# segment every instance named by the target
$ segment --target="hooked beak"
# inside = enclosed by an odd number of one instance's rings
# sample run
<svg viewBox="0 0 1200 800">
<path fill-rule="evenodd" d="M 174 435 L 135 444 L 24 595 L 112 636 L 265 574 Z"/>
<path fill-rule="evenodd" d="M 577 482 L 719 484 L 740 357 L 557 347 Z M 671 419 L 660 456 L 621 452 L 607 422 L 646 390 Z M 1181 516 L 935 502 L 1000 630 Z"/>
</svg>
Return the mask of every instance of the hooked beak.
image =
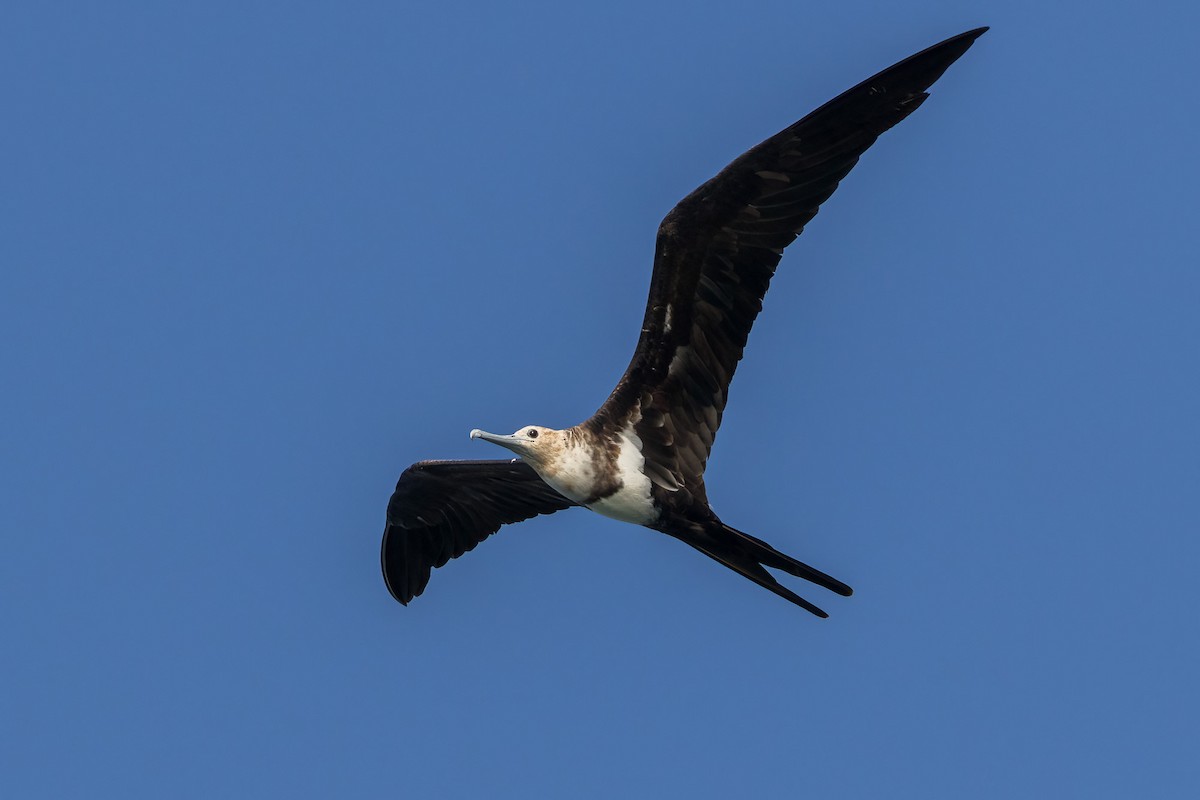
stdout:
<svg viewBox="0 0 1200 800">
<path fill-rule="evenodd" d="M 518 447 L 524 444 L 524 440 L 516 436 L 510 435 L 493 434 L 479 429 L 473 429 L 470 433 L 470 439 L 480 439 L 497 444 L 508 449 L 516 451 Z"/>
</svg>

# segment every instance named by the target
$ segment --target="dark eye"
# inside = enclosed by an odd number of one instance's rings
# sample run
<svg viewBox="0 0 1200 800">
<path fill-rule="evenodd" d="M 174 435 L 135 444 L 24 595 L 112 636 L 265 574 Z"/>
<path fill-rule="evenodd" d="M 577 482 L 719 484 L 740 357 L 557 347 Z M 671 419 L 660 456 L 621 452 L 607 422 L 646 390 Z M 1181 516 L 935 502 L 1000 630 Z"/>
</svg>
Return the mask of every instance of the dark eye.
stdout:
<svg viewBox="0 0 1200 800">
<path fill-rule="evenodd" d="M 535 429 L 531 429 L 527 432 L 527 436 L 532 439 L 538 437 L 538 431 Z"/>
</svg>

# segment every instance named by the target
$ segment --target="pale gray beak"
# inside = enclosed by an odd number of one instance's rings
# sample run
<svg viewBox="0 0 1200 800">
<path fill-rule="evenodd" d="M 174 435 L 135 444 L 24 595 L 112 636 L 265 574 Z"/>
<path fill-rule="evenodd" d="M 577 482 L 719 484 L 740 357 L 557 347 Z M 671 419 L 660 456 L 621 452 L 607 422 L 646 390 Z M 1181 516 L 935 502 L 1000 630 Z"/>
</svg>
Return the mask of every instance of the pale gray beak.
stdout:
<svg viewBox="0 0 1200 800">
<path fill-rule="evenodd" d="M 470 439 L 480 439 L 497 444 L 508 449 L 515 451 L 517 447 L 526 444 L 524 440 L 516 436 L 510 435 L 493 434 L 479 429 L 473 429 L 470 433 Z"/>
</svg>

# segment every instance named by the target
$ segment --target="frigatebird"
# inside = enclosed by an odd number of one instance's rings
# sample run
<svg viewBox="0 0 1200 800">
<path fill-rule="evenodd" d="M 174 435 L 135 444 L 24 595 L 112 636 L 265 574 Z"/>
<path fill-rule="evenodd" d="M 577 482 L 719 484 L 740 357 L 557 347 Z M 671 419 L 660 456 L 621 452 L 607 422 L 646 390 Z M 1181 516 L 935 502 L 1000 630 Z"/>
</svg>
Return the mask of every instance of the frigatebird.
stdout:
<svg viewBox="0 0 1200 800">
<path fill-rule="evenodd" d="M 470 435 L 512 450 L 520 458 L 508 460 L 421 461 L 404 470 L 389 503 L 382 547 L 382 574 L 393 597 L 405 605 L 425 589 L 432 570 L 469 551 L 503 525 L 577 506 L 673 536 L 754 582 L 823 618 L 828 614 L 779 583 L 767 568 L 777 569 L 849 597 L 851 587 L 722 522 L 708 505 L 703 475 L 726 404 L 728 389 L 771 279 L 783 253 L 877 138 L 917 109 L 928 96 L 926 90 L 987 30 L 986 26 L 960 34 L 909 57 L 852 88 L 750 150 L 682 200 L 663 220 L 658 230 L 650 292 L 641 332 L 632 361 L 610 396 L 590 419 L 562 431 L 531 424 L 505 436 L 472 429 Z"/>
</svg>

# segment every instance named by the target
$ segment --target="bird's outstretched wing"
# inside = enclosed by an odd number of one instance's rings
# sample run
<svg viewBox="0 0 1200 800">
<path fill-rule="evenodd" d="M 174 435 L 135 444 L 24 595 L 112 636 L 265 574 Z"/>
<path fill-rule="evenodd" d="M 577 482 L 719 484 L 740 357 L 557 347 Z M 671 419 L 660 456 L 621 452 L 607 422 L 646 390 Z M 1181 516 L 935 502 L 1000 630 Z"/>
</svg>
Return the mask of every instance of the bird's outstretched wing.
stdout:
<svg viewBox="0 0 1200 800">
<path fill-rule="evenodd" d="M 653 276 L 641 336 L 628 369 L 608 400 L 589 422 L 601 429 L 640 410 L 637 432 L 642 441 L 647 473 L 656 484 L 672 491 L 683 488 L 704 500 L 702 475 L 725 407 L 728 388 L 782 252 L 798 235 L 878 136 L 911 114 L 927 97 L 926 91 L 987 29 L 981 28 L 958 35 L 912 56 L 854 87 L 744 154 L 684 199 L 665 217 L 658 231 Z"/>
<path fill-rule="evenodd" d="M 394 598 L 404 605 L 421 594 L 428 582 L 431 571 L 470 550 L 505 524 L 521 521 L 540 514 L 547 514 L 576 505 L 546 484 L 529 465 L 519 460 L 489 460 L 485 461 L 424 461 L 413 464 L 402 473 L 389 503 L 381 553 L 382 571 L 387 587 Z"/>
</svg>

